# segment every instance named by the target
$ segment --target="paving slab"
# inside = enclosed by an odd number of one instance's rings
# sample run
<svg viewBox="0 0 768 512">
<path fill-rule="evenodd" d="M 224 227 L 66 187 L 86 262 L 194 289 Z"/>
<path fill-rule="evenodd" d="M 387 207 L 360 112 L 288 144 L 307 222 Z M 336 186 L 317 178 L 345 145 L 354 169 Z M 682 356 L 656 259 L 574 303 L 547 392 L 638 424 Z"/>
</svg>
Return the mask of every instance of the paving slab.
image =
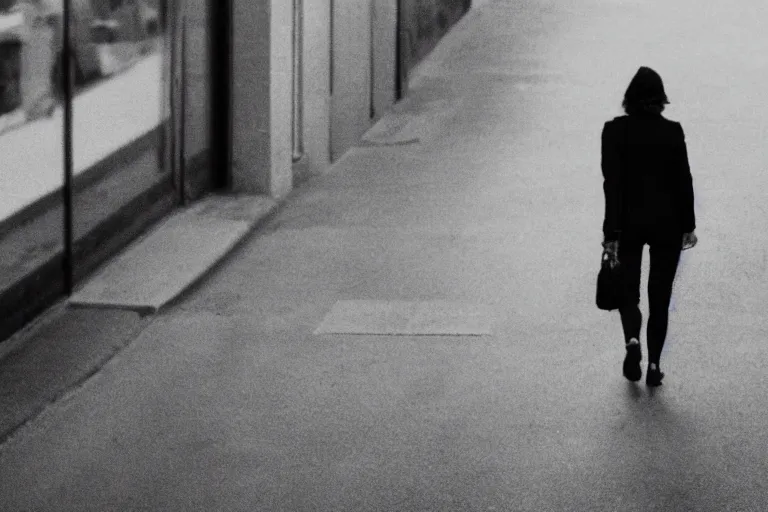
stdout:
<svg viewBox="0 0 768 512">
<path fill-rule="evenodd" d="M 36 325 L 24 332 L 23 343 L 14 339 L 7 341 L 13 348 L 0 355 L 0 443 L 4 442 L 26 423 L 32 420 L 47 407 L 84 382 L 97 371 L 112 357 L 131 342 L 151 320 L 129 311 L 105 311 L 71 310 L 61 306 L 41 317 Z"/>
<path fill-rule="evenodd" d="M 447 336 L 470 336 L 491 335 L 492 314 L 489 308 L 480 305 L 443 301 L 418 302 L 406 301 L 388 301 L 348 300 L 337 302 L 315 331 L 315 334 L 365 334 L 418 336 L 422 335 Z"/>
<path fill-rule="evenodd" d="M 211 196 L 196 203 L 188 208 L 175 213 L 109 263 L 71 296 L 70 304 L 74 306 L 120 308 L 152 313 L 157 311 L 177 297 L 193 284 L 225 256 L 261 221 L 276 209 L 277 203 L 269 198 L 256 196 Z"/>
</svg>

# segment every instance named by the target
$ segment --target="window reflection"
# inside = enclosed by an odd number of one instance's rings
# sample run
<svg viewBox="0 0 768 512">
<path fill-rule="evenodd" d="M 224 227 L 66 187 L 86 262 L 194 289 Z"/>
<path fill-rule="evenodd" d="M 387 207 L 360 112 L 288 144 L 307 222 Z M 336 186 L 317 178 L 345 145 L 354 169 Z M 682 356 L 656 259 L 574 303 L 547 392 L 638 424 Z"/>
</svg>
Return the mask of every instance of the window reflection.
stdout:
<svg viewBox="0 0 768 512">
<path fill-rule="evenodd" d="M 162 113 L 162 31 L 159 0 L 72 0 L 71 25 L 72 55 L 69 72 L 74 88 L 75 173 L 82 172 L 160 124 L 167 116 Z M 61 68 L 63 0 L 0 0 L 0 154 L 2 158 L 3 184 L 0 201 L 0 219 L 6 218 L 61 185 Z M 23 168 L 24 172 L 11 172 Z"/>
<path fill-rule="evenodd" d="M 75 285 L 180 202 L 182 187 L 190 200 L 200 196 L 210 187 L 210 130 L 211 120 L 210 81 L 210 9 L 215 3 L 205 0 L 71 0 L 71 11 L 63 13 L 63 0 L 0 0 L 0 340 L 62 295 L 65 271 L 73 274 Z M 72 233 L 65 233 L 63 205 L 64 163 L 64 80 L 72 85 L 72 191 L 71 197 Z M 70 21 L 70 62 L 62 63 L 64 20 Z M 71 266 L 63 269 L 64 236 L 73 243 Z"/>
<path fill-rule="evenodd" d="M 72 82 L 73 199 L 72 203 L 75 278 L 94 268 L 109 252 L 93 257 L 98 247 L 109 246 L 113 252 L 130 239 L 124 233 L 151 221 L 143 218 L 156 202 L 171 195 L 173 187 L 167 153 L 169 77 L 165 38 L 166 2 L 159 0 L 71 0 L 70 23 L 71 58 L 68 65 L 62 65 L 63 0 L 0 0 L 0 255 L 0 317 L 4 317 L 3 303 L 8 297 L 7 291 L 46 265 L 58 270 L 57 281 L 62 277 L 60 263 L 64 237 L 62 201 L 63 171 L 63 86 L 65 77 Z"/>
<path fill-rule="evenodd" d="M 74 191 L 73 202 L 74 270 L 76 278 L 88 273 L 109 254 L 96 255 L 99 246 L 117 237 L 146 211 L 152 201 L 172 192 L 172 181 L 164 141 L 169 128 L 167 122 L 169 115 L 166 105 L 170 91 L 164 68 L 170 64 L 163 39 L 166 33 L 161 23 L 160 4 L 157 0 L 72 0 L 80 6 L 72 11 L 73 27 L 89 26 L 87 48 L 94 48 L 98 69 L 98 78 L 90 84 L 80 88 L 73 102 L 73 141 Z"/>
<path fill-rule="evenodd" d="M 62 293 L 63 275 L 61 256 L 63 245 L 63 215 L 61 190 L 63 182 L 63 123 L 54 82 L 56 71 L 56 55 L 60 47 L 57 43 L 55 20 L 48 17 L 49 11 L 45 3 L 37 1 L 0 0 L 0 320 L 0 339 L 45 307 L 50 296 Z M 35 282 L 46 282 L 45 292 L 33 286 Z"/>
</svg>

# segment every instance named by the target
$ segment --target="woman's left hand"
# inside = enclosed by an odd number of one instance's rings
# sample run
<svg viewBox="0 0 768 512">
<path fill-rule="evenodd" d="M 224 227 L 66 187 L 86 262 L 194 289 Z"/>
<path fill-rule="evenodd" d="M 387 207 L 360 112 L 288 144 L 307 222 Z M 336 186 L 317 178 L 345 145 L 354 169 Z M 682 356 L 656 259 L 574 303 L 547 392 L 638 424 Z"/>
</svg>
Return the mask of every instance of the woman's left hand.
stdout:
<svg viewBox="0 0 768 512">
<path fill-rule="evenodd" d="M 697 244 L 698 240 L 696 234 L 692 230 L 692 232 L 683 234 L 682 250 L 686 250 L 692 248 Z"/>
</svg>

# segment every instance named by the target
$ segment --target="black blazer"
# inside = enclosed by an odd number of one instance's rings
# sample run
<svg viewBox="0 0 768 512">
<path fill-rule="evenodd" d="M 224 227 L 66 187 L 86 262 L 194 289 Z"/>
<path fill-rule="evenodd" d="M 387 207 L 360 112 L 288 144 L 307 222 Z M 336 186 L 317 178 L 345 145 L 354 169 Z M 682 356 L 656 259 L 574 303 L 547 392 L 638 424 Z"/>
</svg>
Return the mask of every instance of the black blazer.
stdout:
<svg viewBox="0 0 768 512">
<path fill-rule="evenodd" d="M 617 117 L 605 123 L 602 134 L 602 151 L 601 166 L 604 179 L 605 211 L 603 230 L 605 241 L 616 241 L 622 232 L 640 232 L 667 237 L 676 237 L 695 230 L 694 197 L 684 133 L 680 123 L 668 120 L 660 115 L 634 115 Z"/>
</svg>

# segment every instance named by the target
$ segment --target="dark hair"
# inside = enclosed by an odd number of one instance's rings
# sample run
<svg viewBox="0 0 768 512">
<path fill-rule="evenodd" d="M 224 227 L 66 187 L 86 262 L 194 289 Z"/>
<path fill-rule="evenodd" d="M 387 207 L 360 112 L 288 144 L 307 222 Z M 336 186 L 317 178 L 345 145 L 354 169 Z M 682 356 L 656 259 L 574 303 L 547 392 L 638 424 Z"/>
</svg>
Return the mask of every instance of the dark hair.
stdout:
<svg viewBox="0 0 768 512">
<path fill-rule="evenodd" d="M 663 82 L 659 74 L 649 67 L 641 66 L 632 79 L 625 93 L 622 106 L 628 115 L 632 115 L 645 113 L 660 114 L 669 102 L 664 89 Z"/>
</svg>

